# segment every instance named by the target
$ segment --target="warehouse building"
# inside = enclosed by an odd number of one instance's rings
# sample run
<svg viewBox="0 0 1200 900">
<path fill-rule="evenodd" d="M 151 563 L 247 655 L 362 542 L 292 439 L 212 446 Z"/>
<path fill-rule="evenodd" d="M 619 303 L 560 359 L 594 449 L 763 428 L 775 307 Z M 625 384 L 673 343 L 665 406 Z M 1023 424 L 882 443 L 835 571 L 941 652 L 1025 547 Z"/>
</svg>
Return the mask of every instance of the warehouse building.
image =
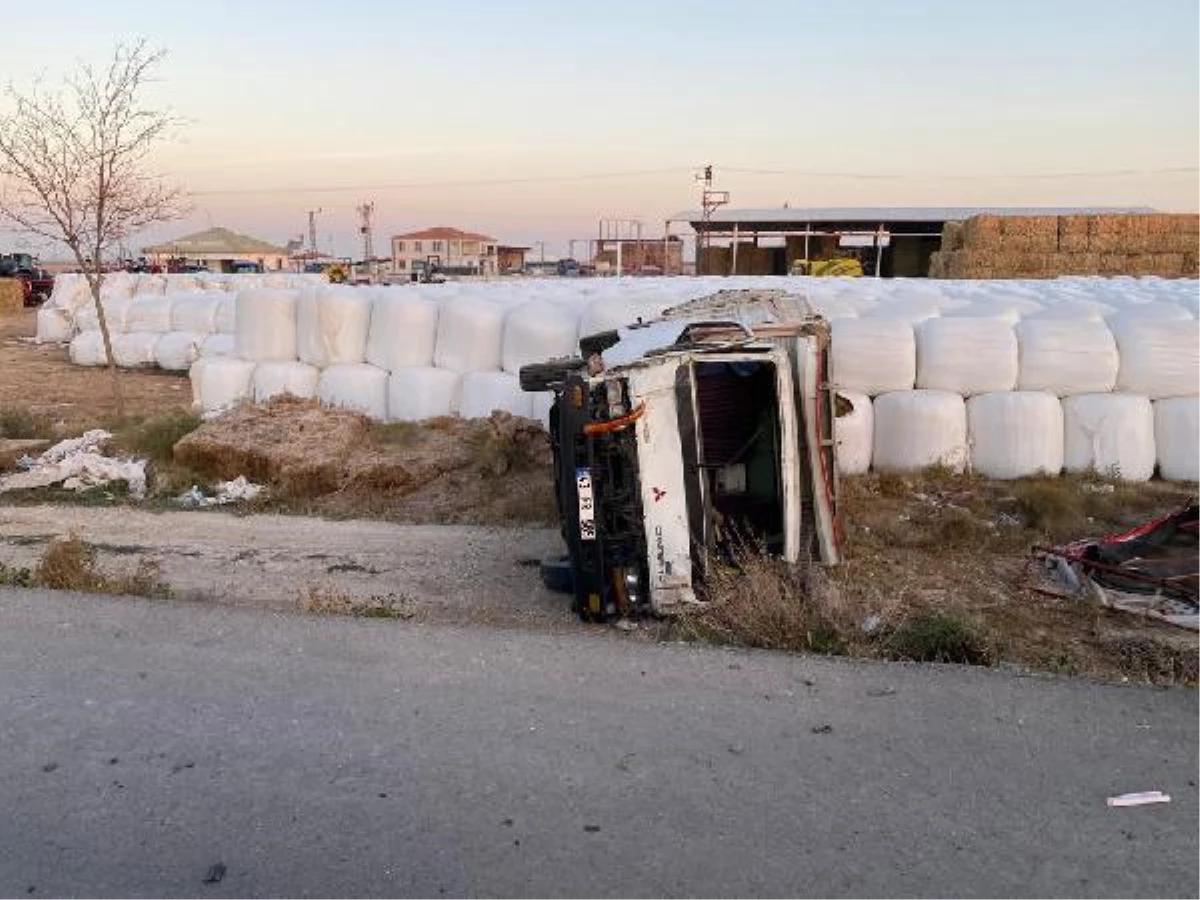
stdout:
<svg viewBox="0 0 1200 900">
<path fill-rule="evenodd" d="M 699 210 L 681 212 L 667 220 L 668 234 L 673 224 L 687 223 L 695 231 L 697 275 L 782 275 L 801 272 L 809 262 L 843 258 L 858 260 L 865 275 L 884 277 L 928 277 L 932 255 L 940 249 L 944 225 L 986 215 L 1005 217 L 1049 217 L 1153 213 L 1150 208 L 1005 208 L 983 207 L 876 207 L 798 208 L 786 207 L 770 209 L 717 209 L 707 217 Z"/>
</svg>

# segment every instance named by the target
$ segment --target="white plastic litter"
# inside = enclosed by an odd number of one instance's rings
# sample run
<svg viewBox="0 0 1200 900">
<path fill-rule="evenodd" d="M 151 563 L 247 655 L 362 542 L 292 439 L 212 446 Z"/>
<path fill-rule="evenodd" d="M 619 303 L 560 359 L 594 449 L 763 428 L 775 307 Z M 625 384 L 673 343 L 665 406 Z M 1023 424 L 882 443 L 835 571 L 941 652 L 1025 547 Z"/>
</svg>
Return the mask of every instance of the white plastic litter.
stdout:
<svg viewBox="0 0 1200 900">
<path fill-rule="evenodd" d="M 401 367 L 394 370 L 388 380 L 388 419 L 394 421 L 419 421 L 431 418 L 452 415 L 457 412 L 457 398 L 462 375 L 458 372 L 430 367 Z"/>
<path fill-rule="evenodd" d="M 1198 482 L 1200 477 L 1200 397 L 1183 397 L 1154 401 L 1154 431 L 1160 477 L 1168 480 Z"/>
<path fill-rule="evenodd" d="M 1131 394 L 1097 393 L 1065 397 L 1062 402 L 1064 418 L 1064 468 L 1069 472 L 1093 472 L 1133 482 L 1145 481 L 1153 476 L 1156 458 L 1154 411 L 1148 398 Z"/>
<path fill-rule="evenodd" d="M 79 438 L 66 440 L 51 447 L 33 461 L 26 470 L 0 477 L 0 493 L 15 490 L 43 487 L 61 482 L 67 490 L 81 490 L 117 481 L 126 481 L 131 497 L 142 498 L 146 491 L 145 460 L 120 460 L 101 455 L 97 449 L 112 436 L 109 432 L 92 429 Z"/>
<path fill-rule="evenodd" d="M 466 296 L 444 304 L 440 310 L 435 351 L 435 363 L 437 367 L 462 372 L 494 371 L 500 369 L 504 310 L 502 306 Z"/>
<path fill-rule="evenodd" d="M 204 334 L 182 331 L 172 331 L 161 335 L 154 346 L 154 359 L 159 368 L 169 371 L 188 371 L 192 364 L 200 357 L 200 348 L 206 338 Z"/>
<path fill-rule="evenodd" d="M 325 285 L 300 291 L 296 309 L 296 331 L 297 353 L 301 361 L 321 368 L 338 364 L 355 364 L 364 362 L 372 308 L 372 298 L 367 289 L 342 285 Z"/>
<path fill-rule="evenodd" d="M 1005 321 L 982 318 L 933 318 L 920 323 L 916 328 L 917 372 L 917 388 L 952 391 L 965 396 L 980 393 L 1014 390 L 1018 373 L 1018 345 L 1012 326 Z"/>
<path fill-rule="evenodd" d="M 522 365 L 575 354 L 579 351 L 577 342 L 580 316 L 569 308 L 542 301 L 532 301 L 512 308 L 505 321 L 502 346 L 502 366 L 509 374 L 518 374 Z"/>
<path fill-rule="evenodd" d="M 137 332 L 115 333 L 110 336 L 115 363 L 120 368 L 144 368 L 156 366 L 155 348 L 162 334 L 158 332 Z"/>
<path fill-rule="evenodd" d="M 187 508 L 201 508 L 255 499 L 264 490 L 263 486 L 250 482 L 242 475 L 228 482 L 219 482 L 214 486 L 216 493 L 211 496 L 206 495 L 195 485 L 178 497 L 176 501 Z"/>
<path fill-rule="evenodd" d="M 193 406 L 204 415 L 209 416 L 221 413 L 247 400 L 250 396 L 251 380 L 255 367 L 255 362 L 236 358 L 203 356 L 191 366 L 189 373 L 193 392 Z"/>
<path fill-rule="evenodd" d="M 251 393 L 255 403 L 264 403 L 274 397 L 286 394 L 305 399 L 315 397 L 321 371 L 312 365 L 297 361 L 268 361 L 257 364 L 251 382 Z"/>
<path fill-rule="evenodd" d="M 255 288 L 237 293 L 235 330 L 237 355 L 243 359 L 261 361 L 295 359 L 297 354 L 296 321 L 297 290 L 280 288 Z"/>
<path fill-rule="evenodd" d="M 873 396 L 881 393 L 913 389 L 916 376 L 916 344 L 912 324 L 902 319 L 872 318 L 847 318 L 835 320 L 831 325 L 831 379 L 837 388 Z"/>
<path fill-rule="evenodd" d="M 853 408 L 849 413 L 837 417 L 834 421 L 834 436 L 837 446 L 838 469 L 844 475 L 859 475 L 870 471 L 874 436 L 874 415 L 870 398 L 866 394 L 848 391 L 838 391 L 838 397 L 850 402 Z"/>
<path fill-rule="evenodd" d="M 36 316 L 36 343 L 62 343 L 71 340 L 75 330 L 71 313 L 66 309 L 46 305 L 38 309 Z"/>
<path fill-rule="evenodd" d="M 1111 391 L 1115 385 L 1120 361 L 1115 341 L 1106 324 L 1098 319 L 1069 320 L 1065 319 L 1027 319 L 1015 326 L 1019 349 L 1019 365 L 1017 389 L 1023 391 L 1046 391 L 1060 396 Z"/>
<path fill-rule="evenodd" d="M 467 372 L 462 379 L 458 411 L 463 418 L 477 418 L 488 417 L 497 409 L 530 419 L 533 413 L 531 395 L 521 390 L 518 376 L 505 372 Z"/>
<path fill-rule="evenodd" d="M 976 395 L 967 400 L 968 432 L 972 470 L 991 478 L 1012 479 L 1041 474 L 1056 475 L 1062 470 L 1064 457 L 1063 410 L 1058 398 L 1054 394 L 1037 392 L 1002 392 Z"/>
<path fill-rule="evenodd" d="M 1120 355 L 1120 364 L 1116 386 L 1118 391 L 1142 394 L 1154 399 L 1197 394 L 1200 368 L 1200 328 L 1195 320 L 1180 321 L 1157 319 L 1111 319 L 1110 323 Z"/>
<path fill-rule="evenodd" d="M 916 390 L 881 394 L 873 400 L 874 417 L 873 464 L 877 471 L 916 471 L 939 463 L 960 472 L 968 459 L 966 407 L 962 397 L 952 391 Z"/>
<path fill-rule="evenodd" d="M 164 333 L 172 330 L 172 297 L 159 293 L 135 297 L 126 310 L 124 326 L 124 330 L 131 332 L 149 332 Z"/>
<path fill-rule="evenodd" d="M 387 398 L 388 372 L 365 363 L 330 366 L 321 372 L 317 387 L 317 395 L 323 405 L 359 411 L 373 419 L 381 421 L 387 419 L 388 403 Z"/>
<path fill-rule="evenodd" d="M 1107 807 L 1123 807 L 1162 803 L 1167 803 L 1171 800 L 1170 796 L 1160 791 L 1149 791 L 1124 794 L 1107 798 Z"/>
<path fill-rule="evenodd" d="M 394 373 L 401 369 L 432 366 L 437 333 L 438 304 L 433 301 L 396 290 L 389 290 L 378 295 L 373 303 L 366 347 L 366 361 L 377 367 Z"/>
</svg>

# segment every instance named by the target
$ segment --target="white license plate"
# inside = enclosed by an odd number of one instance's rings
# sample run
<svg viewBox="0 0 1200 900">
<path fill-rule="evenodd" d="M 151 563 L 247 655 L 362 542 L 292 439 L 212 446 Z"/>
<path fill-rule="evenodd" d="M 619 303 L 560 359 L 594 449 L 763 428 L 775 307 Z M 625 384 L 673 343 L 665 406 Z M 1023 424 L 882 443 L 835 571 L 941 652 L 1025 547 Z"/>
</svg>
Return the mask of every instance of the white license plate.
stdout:
<svg viewBox="0 0 1200 900">
<path fill-rule="evenodd" d="M 589 470 L 585 468 L 578 468 L 576 472 L 580 536 L 582 540 L 590 541 L 596 539 L 593 486 Z"/>
</svg>

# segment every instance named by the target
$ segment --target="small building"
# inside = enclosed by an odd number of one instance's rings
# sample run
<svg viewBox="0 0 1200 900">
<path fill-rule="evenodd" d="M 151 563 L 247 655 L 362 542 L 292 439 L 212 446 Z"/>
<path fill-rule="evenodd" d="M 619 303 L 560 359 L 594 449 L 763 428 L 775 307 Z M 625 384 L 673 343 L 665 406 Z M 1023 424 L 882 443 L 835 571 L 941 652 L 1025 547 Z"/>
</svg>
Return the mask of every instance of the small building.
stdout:
<svg viewBox="0 0 1200 900">
<path fill-rule="evenodd" d="M 980 215 L 1011 217 L 1089 215 L 1116 213 L 1151 213 L 1149 208 L 1060 208 L 885 207 L 801 208 L 786 207 L 769 209 L 717 209 L 707 218 L 698 210 L 679 213 L 667 220 L 668 230 L 672 222 L 688 222 L 696 233 L 696 274 L 785 275 L 807 262 L 840 258 L 858 259 L 865 274 L 886 277 L 928 277 L 932 255 L 941 249 L 942 232 L 947 222 L 961 222 Z"/>
<path fill-rule="evenodd" d="M 602 238 L 596 241 L 591 264 L 597 272 L 608 272 L 621 274 L 678 275 L 683 273 L 683 241 L 677 236 L 669 236 L 661 238 L 638 238 L 630 239 Z"/>
<path fill-rule="evenodd" d="M 422 271 L 436 271 L 448 274 L 463 274 L 467 275 L 496 274 L 498 269 L 498 243 L 495 237 L 444 226 L 426 229 L 393 236 L 391 240 L 393 272 L 402 275 Z"/>
<path fill-rule="evenodd" d="M 526 246 L 511 246 L 499 245 L 497 249 L 497 269 L 500 274 L 511 273 L 519 273 L 525 270 L 525 256 L 531 248 Z"/>
<path fill-rule="evenodd" d="M 288 250 L 259 239 L 238 233 L 224 227 L 215 227 L 207 230 L 143 248 L 143 254 L 151 264 L 170 269 L 189 267 L 201 267 L 217 272 L 243 271 L 252 266 L 261 271 L 283 270 L 290 267 Z"/>
</svg>

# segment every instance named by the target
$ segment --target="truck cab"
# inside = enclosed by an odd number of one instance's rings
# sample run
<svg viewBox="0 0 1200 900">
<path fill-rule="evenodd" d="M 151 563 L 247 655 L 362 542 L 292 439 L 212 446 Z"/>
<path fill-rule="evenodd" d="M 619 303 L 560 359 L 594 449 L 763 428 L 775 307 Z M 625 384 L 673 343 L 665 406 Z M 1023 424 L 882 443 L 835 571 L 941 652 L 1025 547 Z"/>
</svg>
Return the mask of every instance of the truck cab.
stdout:
<svg viewBox="0 0 1200 900">
<path fill-rule="evenodd" d="M 669 612 L 702 599 L 699 589 L 708 568 L 729 557 L 737 543 L 750 543 L 791 562 L 809 558 L 832 564 L 839 560 L 832 394 L 826 382 L 828 327 L 800 298 L 780 291 L 727 291 L 665 311 L 657 320 L 582 338 L 579 357 L 524 367 L 520 379 L 525 390 L 554 390 L 550 424 L 557 505 L 567 554 L 558 565 L 560 585 L 571 588 L 575 610 L 588 621 Z"/>
</svg>

